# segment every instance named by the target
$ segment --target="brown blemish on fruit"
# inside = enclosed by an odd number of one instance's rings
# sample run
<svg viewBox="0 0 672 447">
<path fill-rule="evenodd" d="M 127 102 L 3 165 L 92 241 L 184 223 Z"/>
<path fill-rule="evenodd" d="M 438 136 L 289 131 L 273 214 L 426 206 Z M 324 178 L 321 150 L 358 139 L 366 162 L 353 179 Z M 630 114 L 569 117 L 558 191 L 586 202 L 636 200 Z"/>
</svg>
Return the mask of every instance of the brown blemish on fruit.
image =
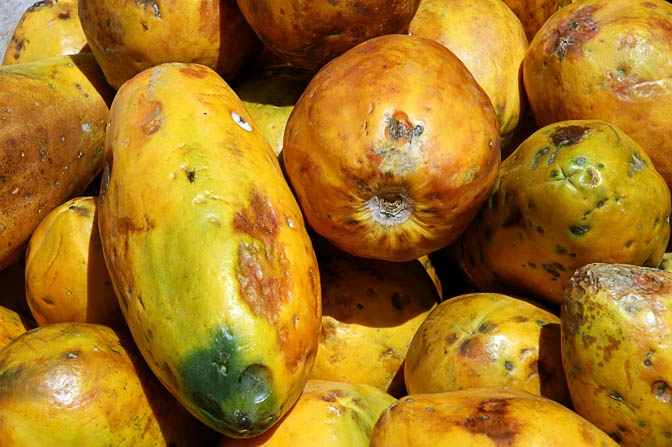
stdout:
<svg viewBox="0 0 672 447">
<path fill-rule="evenodd" d="M 477 338 L 468 338 L 460 344 L 459 351 L 462 356 L 479 362 L 486 363 L 490 362 L 490 358 L 481 340 Z"/>
<path fill-rule="evenodd" d="M 591 40 L 599 31 L 598 23 L 594 19 L 592 14 L 600 8 L 600 5 L 589 5 L 577 9 L 573 15 L 563 20 L 549 36 L 545 45 L 547 54 L 554 54 L 561 62 L 568 53 L 578 56 L 584 55 L 580 46 Z"/>
<path fill-rule="evenodd" d="M 63 20 L 67 20 L 71 18 L 71 14 L 70 11 L 68 11 L 66 12 L 60 13 L 58 16 L 59 19 Z"/>
<path fill-rule="evenodd" d="M 250 207 L 242 211 L 235 214 L 233 225 L 235 231 L 245 233 L 260 239 L 268 239 L 269 235 L 273 235 L 276 231 L 279 225 L 279 219 L 277 213 L 267 197 L 261 195 L 257 192 L 253 190 L 250 200 Z"/>
<path fill-rule="evenodd" d="M 162 113 L 162 104 L 157 101 L 150 101 L 144 106 L 145 114 L 140 118 L 139 126 L 145 135 L 150 135 L 159 130 L 162 125 L 165 118 Z"/>
<path fill-rule="evenodd" d="M 550 136 L 550 139 L 553 145 L 557 147 L 562 146 L 574 146 L 581 142 L 586 136 L 590 130 L 588 127 L 575 125 L 568 126 L 560 127 L 554 129 Z"/>
<path fill-rule="evenodd" d="M 607 362 L 611 359 L 612 351 L 616 350 L 620 347 L 621 341 L 615 338 L 611 335 L 607 335 L 608 344 L 603 348 L 603 356 L 605 361 Z"/>
<path fill-rule="evenodd" d="M 390 117 L 387 120 L 386 134 L 397 143 L 403 143 L 411 138 L 413 129 L 407 114 L 404 112 L 397 111 Z"/>
<path fill-rule="evenodd" d="M 652 385 L 651 392 L 655 398 L 667 404 L 672 403 L 672 390 L 666 382 L 662 380 L 656 380 Z"/>
<path fill-rule="evenodd" d="M 520 429 L 520 424 L 514 419 L 509 420 L 507 417 L 509 402 L 504 399 L 490 399 L 479 403 L 475 410 L 464 422 L 460 424 L 472 434 L 479 434 L 484 435 L 493 441 L 495 447 L 512 446 L 516 444 L 515 439 Z"/>
<path fill-rule="evenodd" d="M 204 67 L 194 64 L 192 64 L 187 66 L 179 69 L 180 73 L 188 77 L 199 78 L 205 78 L 208 74 L 208 70 Z"/>
<path fill-rule="evenodd" d="M 451 334 L 446 335 L 444 339 L 446 344 L 449 345 L 453 345 L 457 340 L 457 334 L 453 333 L 449 333 Z"/>
</svg>

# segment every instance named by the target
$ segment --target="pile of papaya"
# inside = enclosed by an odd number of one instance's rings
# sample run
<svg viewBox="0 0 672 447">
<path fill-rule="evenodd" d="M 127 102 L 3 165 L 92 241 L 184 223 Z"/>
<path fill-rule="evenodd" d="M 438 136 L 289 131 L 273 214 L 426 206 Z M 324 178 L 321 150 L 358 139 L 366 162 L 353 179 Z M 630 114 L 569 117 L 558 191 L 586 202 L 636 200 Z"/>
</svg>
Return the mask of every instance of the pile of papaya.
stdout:
<svg viewBox="0 0 672 447">
<path fill-rule="evenodd" d="M 670 239 L 672 168 L 672 4 L 662 0 L 372 0 L 347 1 L 251 0 L 44 0 L 29 6 L 17 24 L 0 65 L 0 443 L 3 447 L 138 446 L 183 447 L 304 446 L 672 447 L 672 245 Z"/>
</svg>

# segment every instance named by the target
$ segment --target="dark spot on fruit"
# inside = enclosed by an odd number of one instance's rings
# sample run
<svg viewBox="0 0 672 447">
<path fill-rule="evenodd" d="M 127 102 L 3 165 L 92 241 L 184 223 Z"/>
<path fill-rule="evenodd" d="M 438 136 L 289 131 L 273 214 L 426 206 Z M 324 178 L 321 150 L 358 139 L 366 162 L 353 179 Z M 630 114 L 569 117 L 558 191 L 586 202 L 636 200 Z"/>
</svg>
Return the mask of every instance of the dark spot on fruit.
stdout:
<svg viewBox="0 0 672 447">
<path fill-rule="evenodd" d="M 458 337 L 457 336 L 455 333 L 451 333 L 447 335 L 446 335 L 444 339 L 446 343 L 446 344 L 450 345 L 454 344 Z"/>
<path fill-rule="evenodd" d="M 622 440 L 622 436 L 620 433 L 616 432 L 612 433 L 610 433 L 607 435 L 613 439 L 613 440 L 619 444 L 620 444 Z"/>
<path fill-rule="evenodd" d="M 71 17 L 70 11 L 66 11 L 68 12 L 65 12 L 58 14 L 58 18 L 64 20 L 70 19 Z"/>
<path fill-rule="evenodd" d="M 480 325 L 479 324 L 478 331 L 480 333 L 488 333 L 494 329 L 495 327 L 496 329 L 496 324 L 489 322 L 485 322 Z"/>
<path fill-rule="evenodd" d="M 568 323 L 570 335 L 575 335 L 579 330 L 583 322 L 584 313 L 583 304 L 577 300 L 569 299 L 570 293 L 568 292 L 565 297 L 564 305 L 568 311 L 566 313 L 568 319 Z"/>
<path fill-rule="evenodd" d="M 665 403 L 672 403 L 672 390 L 665 381 L 661 380 L 656 380 L 652 385 L 652 393 L 656 399 L 660 400 Z"/>
<path fill-rule="evenodd" d="M 598 23 L 592 18 L 592 13 L 599 9 L 600 6 L 591 5 L 577 9 L 574 15 L 563 20 L 554 31 L 549 36 L 545 45 L 547 49 L 547 54 L 554 54 L 561 62 L 568 53 L 578 56 L 582 55 L 581 45 L 590 40 L 596 35 L 599 30 Z"/>
<path fill-rule="evenodd" d="M 538 225 L 536 229 L 539 234 L 544 234 L 544 230 L 543 227 L 539 226 Z"/>
<path fill-rule="evenodd" d="M 513 206 L 508 216 L 502 224 L 501 226 L 505 228 L 518 225 L 524 227 L 525 225 L 522 213 L 519 207 Z"/>
<path fill-rule="evenodd" d="M 411 135 L 413 129 L 410 123 L 407 115 L 403 112 L 397 112 L 387 119 L 387 134 L 395 141 L 408 139 Z"/>
<path fill-rule="evenodd" d="M 419 137 L 423 132 L 424 131 L 424 127 L 420 125 L 416 125 L 413 130 L 413 136 L 415 137 Z"/>
<path fill-rule="evenodd" d="M 543 148 L 536 152 L 534 157 L 534 161 L 531 167 L 533 169 L 534 169 L 538 166 L 540 159 L 550 151 L 550 146 L 549 148 L 548 146 Z"/>
<path fill-rule="evenodd" d="M 392 303 L 395 308 L 399 310 L 403 310 L 403 308 L 411 302 L 411 299 L 409 295 L 405 295 L 401 296 L 398 292 L 394 292 L 391 297 Z"/>
<path fill-rule="evenodd" d="M 359 223 L 355 220 L 351 219 L 350 218 L 347 222 L 348 225 L 356 225 Z"/>
<path fill-rule="evenodd" d="M 328 393 L 326 393 L 321 395 L 320 394 L 320 399 L 327 402 L 332 402 L 330 403 L 336 402 L 336 398 Z"/>
<path fill-rule="evenodd" d="M 570 226 L 569 228 L 572 234 L 579 236 L 583 235 L 588 232 L 590 228 L 587 226 Z"/>
<path fill-rule="evenodd" d="M 532 268 L 536 269 L 537 267 L 537 265 L 533 262 L 531 261 L 527 261 L 527 265 L 531 267 Z"/>
<path fill-rule="evenodd" d="M 542 264 L 542 268 L 552 276 L 556 278 L 560 277 L 560 274 L 555 264 Z"/>
<path fill-rule="evenodd" d="M 494 442 L 495 447 L 503 447 L 516 445 L 516 436 L 520 429 L 520 424 L 513 418 L 509 419 L 507 416 L 509 403 L 504 399 L 490 399 L 479 403 L 475 410 L 460 424 L 472 434 L 479 434 L 484 435 Z"/>
<path fill-rule="evenodd" d="M 582 141 L 590 130 L 588 127 L 576 125 L 569 125 L 571 126 L 556 127 L 550 135 L 550 139 L 553 145 L 557 147 L 570 146 L 574 146 Z"/>
<path fill-rule="evenodd" d="M 188 170 L 186 174 L 188 179 L 190 183 L 193 183 L 195 179 L 195 171 L 193 170 Z"/>
<path fill-rule="evenodd" d="M 507 361 L 506 361 L 504 365 L 506 370 L 510 371 L 513 370 L 513 364 L 511 362 Z"/>
</svg>

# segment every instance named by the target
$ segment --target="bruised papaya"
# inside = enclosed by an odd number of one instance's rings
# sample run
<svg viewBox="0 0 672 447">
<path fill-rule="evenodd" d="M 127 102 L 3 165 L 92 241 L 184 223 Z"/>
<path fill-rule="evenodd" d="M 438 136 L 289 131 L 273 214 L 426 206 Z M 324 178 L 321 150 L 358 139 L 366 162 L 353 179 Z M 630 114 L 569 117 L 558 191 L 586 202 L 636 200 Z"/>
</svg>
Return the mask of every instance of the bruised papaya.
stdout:
<svg viewBox="0 0 672 447">
<path fill-rule="evenodd" d="M 315 256 L 300 210 L 283 176 L 277 158 L 233 91 L 213 70 L 203 65 L 172 63 L 148 69 L 121 86 L 112 105 L 105 147 L 105 161 L 99 201 L 99 227 L 105 260 L 124 316 L 139 348 L 153 371 L 186 408 L 211 427 L 234 438 L 258 435 L 276 422 L 297 399 L 307 380 L 316 354 L 321 319 L 320 280 Z"/>
<path fill-rule="evenodd" d="M 107 84 L 93 56 L 89 53 L 55 57 L 31 63 L 0 67 L 0 269 L 7 267 L 22 256 L 28 239 L 41 220 L 53 209 L 75 195 L 79 195 L 102 169 L 103 143 L 112 91 Z"/>
</svg>

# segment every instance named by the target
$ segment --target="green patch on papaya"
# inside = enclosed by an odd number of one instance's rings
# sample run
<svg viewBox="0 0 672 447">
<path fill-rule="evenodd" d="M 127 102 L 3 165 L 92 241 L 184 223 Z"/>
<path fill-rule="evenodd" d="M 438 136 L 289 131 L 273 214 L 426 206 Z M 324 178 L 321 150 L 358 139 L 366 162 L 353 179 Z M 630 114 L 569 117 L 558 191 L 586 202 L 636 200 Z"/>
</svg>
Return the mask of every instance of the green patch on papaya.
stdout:
<svg viewBox="0 0 672 447">
<path fill-rule="evenodd" d="M 229 436 L 236 437 L 250 437 L 260 434 L 268 428 L 277 420 L 280 410 L 280 406 L 273 392 L 273 375 L 270 368 L 246 358 L 241 347 L 242 343 L 228 327 L 222 325 L 211 330 L 211 338 L 203 347 L 186 355 L 179 366 L 178 373 L 183 395 L 193 403 L 197 410 L 213 428 Z"/>
</svg>

